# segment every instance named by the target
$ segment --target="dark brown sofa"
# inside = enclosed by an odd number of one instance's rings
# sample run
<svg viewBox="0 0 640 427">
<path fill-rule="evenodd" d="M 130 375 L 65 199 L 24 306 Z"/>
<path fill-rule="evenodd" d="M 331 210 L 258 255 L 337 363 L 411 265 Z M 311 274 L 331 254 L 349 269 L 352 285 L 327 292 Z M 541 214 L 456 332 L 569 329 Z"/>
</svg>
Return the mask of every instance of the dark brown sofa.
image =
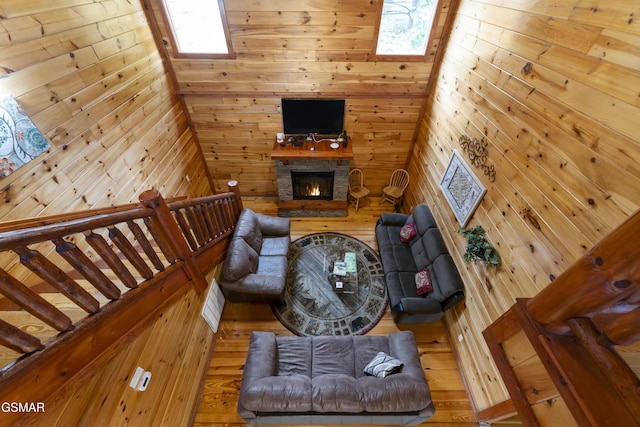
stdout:
<svg viewBox="0 0 640 427">
<path fill-rule="evenodd" d="M 278 336 L 270 332 L 253 332 L 244 368 L 238 403 L 238 412 L 246 422 L 253 425 L 374 424 L 410 425 L 421 423 L 433 415 L 435 410 L 421 364 L 417 348 L 412 331 L 399 331 L 386 336 L 322 336 L 316 337 Z M 383 352 L 403 363 L 400 371 L 380 378 L 366 374 L 363 369 L 379 352 Z"/>
<path fill-rule="evenodd" d="M 272 303 L 281 301 L 286 279 L 287 265 L 287 257 L 290 241 L 290 219 L 264 215 L 245 208 L 240 215 L 234 231 L 223 267 L 220 285 L 225 296 L 230 302 L 255 302 Z"/>
<path fill-rule="evenodd" d="M 439 321 L 444 315 L 445 311 L 464 299 L 464 287 L 463 282 L 429 207 L 424 204 L 419 204 L 410 215 L 398 213 L 383 213 L 376 226 L 376 238 L 385 276 L 392 314 L 396 323 L 418 323 Z M 422 295 L 417 295 L 415 277 L 417 272 L 427 268 L 431 280 L 432 290 Z M 400 238 L 401 229 L 408 223 L 414 223 L 416 234 L 409 242 L 403 243 Z"/>
</svg>

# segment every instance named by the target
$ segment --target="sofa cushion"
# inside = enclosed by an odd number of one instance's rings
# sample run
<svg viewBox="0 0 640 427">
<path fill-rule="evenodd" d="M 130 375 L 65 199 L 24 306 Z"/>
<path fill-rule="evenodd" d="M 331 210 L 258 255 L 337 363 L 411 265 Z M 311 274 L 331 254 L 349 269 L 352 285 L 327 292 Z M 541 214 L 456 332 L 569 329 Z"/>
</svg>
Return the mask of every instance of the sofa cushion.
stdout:
<svg viewBox="0 0 640 427">
<path fill-rule="evenodd" d="M 398 412 L 419 411 L 425 407 L 425 403 L 431 401 L 430 391 L 427 384 L 423 378 L 416 378 L 412 375 L 401 372 L 397 374 L 381 378 L 370 376 L 363 377 L 358 379 L 358 387 L 362 395 L 365 410 L 369 412 Z"/>
<path fill-rule="evenodd" d="M 363 371 L 368 374 L 379 378 L 383 378 L 399 371 L 403 365 L 403 362 L 390 356 L 384 352 L 379 352 L 365 367 Z"/>
<path fill-rule="evenodd" d="M 276 340 L 277 353 L 276 358 L 276 374 L 282 376 L 298 374 L 311 377 L 312 355 L 312 343 L 310 337 L 287 336 L 285 337 L 277 337 Z"/>
<path fill-rule="evenodd" d="M 414 210 L 411 215 L 416 226 L 416 230 L 419 235 L 423 235 L 427 229 L 433 228 L 437 228 L 437 224 L 428 206 L 424 204 L 419 204 L 421 205 L 416 206 Z"/>
<path fill-rule="evenodd" d="M 396 271 L 410 271 L 414 272 L 418 270 L 415 263 L 412 253 L 411 246 L 398 241 L 398 244 L 390 244 L 383 246 L 379 246 L 379 251 L 381 259 L 385 260 L 383 267 L 385 273 Z"/>
<path fill-rule="evenodd" d="M 250 273 L 256 273 L 258 266 L 258 254 L 241 238 L 233 237 L 228 249 L 222 272 L 225 279 L 229 281 L 236 281 Z"/>
<path fill-rule="evenodd" d="M 286 256 L 257 256 L 258 262 L 255 273 L 268 276 L 276 276 L 285 277 L 287 269 L 287 260 Z"/>
<path fill-rule="evenodd" d="M 381 351 L 390 354 L 389 341 L 386 336 L 368 335 L 353 335 L 354 345 L 357 350 L 355 353 L 355 373 L 357 378 L 363 377 L 367 375 L 364 371 L 365 366 L 374 358 L 377 353 Z"/>
<path fill-rule="evenodd" d="M 433 291 L 429 296 L 441 302 L 455 293 L 463 289 L 463 283 L 459 273 L 451 256 L 446 254 L 437 258 L 429 269 L 432 280 L 434 284 Z"/>
<path fill-rule="evenodd" d="M 425 294 L 429 292 L 433 289 L 429 271 L 428 268 L 425 268 L 416 273 L 415 277 L 416 289 L 416 294 L 421 295 Z"/>
<path fill-rule="evenodd" d="M 243 389 L 242 399 L 241 403 L 243 407 L 251 411 L 270 412 L 306 412 L 312 410 L 312 388 L 311 379 L 307 376 L 294 374 L 286 376 L 273 376 L 261 378 L 256 380 Z"/>
<path fill-rule="evenodd" d="M 429 228 L 417 238 L 410 242 L 411 251 L 417 270 L 422 270 L 432 263 L 439 256 L 448 252 L 440 231 L 436 228 Z"/>
<path fill-rule="evenodd" d="M 314 411 L 321 412 L 347 412 L 349 413 L 360 412 L 364 410 L 364 405 L 357 384 L 357 379 L 349 375 L 341 374 L 324 374 L 312 378 L 312 407 Z"/>
<path fill-rule="evenodd" d="M 290 239 L 288 235 L 287 236 L 277 237 L 263 237 L 261 249 L 259 255 L 280 256 L 286 256 L 288 253 L 290 243 Z"/>
<path fill-rule="evenodd" d="M 337 337 L 331 336 L 318 336 L 312 338 L 313 352 L 312 379 L 319 375 L 330 374 L 343 374 L 355 377 L 355 371 L 354 364 L 355 356 L 353 342 L 353 338 L 350 336 Z"/>
<path fill-rule="evenodd" d="M 408 222 L 401 228 L 400 233 L 400 241 L 403 243 L 407 243 L 411 240 L 416 236 L 416 231 L 415 226 L 413 222 Z"/>
<path fill-rule="evenodd" d="M 260 253 L 262 245 L 262 235 L 256 214 L 251 209 L 243 209 L 238 219 L 234 233 L 234 237 L 241 237 L 253 248 L 256 253 Z"/>
</svg>

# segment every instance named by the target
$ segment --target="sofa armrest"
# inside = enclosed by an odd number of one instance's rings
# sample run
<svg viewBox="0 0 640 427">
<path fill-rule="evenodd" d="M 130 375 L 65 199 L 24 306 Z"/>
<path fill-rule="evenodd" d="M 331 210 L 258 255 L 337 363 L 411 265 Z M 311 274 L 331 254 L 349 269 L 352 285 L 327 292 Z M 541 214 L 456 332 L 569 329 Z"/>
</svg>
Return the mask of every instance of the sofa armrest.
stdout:
<svg viewBox="0 0 640 427">
<path fill-rule="evenodd" d="M 401 299 L 402 307 L 404 311 L 408 313 L 425 314 L 435 314 L 440 313 L 443 311 L 440 303 L 430 298 L 416 297 L 405 297 Z"/>
<path fill-rule="evenodd" d="M 238 413 L 244 418 L 255 418 L 255 413 L 246 409 L 243 405 L 243 398 L 248 388 L 256 381 L 263 378 L 275 375 L 276 368 L 277 352 L 276 337 L 274 333 L 268 332 L 255 331 L 251 334 L 249 347 L 247 354 L 243 370 L 240 392 L 238 402 Z"/>
<path fill-rule="evenodd" d="M 388 341 L 390 355 L 402 361 L 404 365 L 402 369 L 402 373 L 408 373 L 424 381 L 426 381 L 421 364 L 416 342 L 412 331 L 400 331 L 389 334 Z"/>
<path fill-rule="evenodd" d="M 410 215 L 399 213 L 383 213 L 378 221 L 378 225 L 393 226 L 403 226 Z"/>
<path fill-rule="evenodd" d="M 290 233 L 290 218 L 277 217 L 261 214 L 256 214 L 256 219 L 257 217 L 259 227 L 262 234 L 268 236 L 288 236 Z"/>
<path fill-rule="evenodd" d="M 459 302 L 465 299 L 465 297 L 464 292 L 460 291 L 459 291 L 444 300 L 441 304 L 442 306 L 442 310 L 445 311 L 457 304 Z"/>
<path fill-rule="evenodd" d="M 221 286 L 229 290 L 246 294 L 260 294 L 279 295 L 284 291 L 285 282 L 284 271 L 282 276 L 259 274 L 250 273 L 234 282 L 221 280 Z"/>
</svg>

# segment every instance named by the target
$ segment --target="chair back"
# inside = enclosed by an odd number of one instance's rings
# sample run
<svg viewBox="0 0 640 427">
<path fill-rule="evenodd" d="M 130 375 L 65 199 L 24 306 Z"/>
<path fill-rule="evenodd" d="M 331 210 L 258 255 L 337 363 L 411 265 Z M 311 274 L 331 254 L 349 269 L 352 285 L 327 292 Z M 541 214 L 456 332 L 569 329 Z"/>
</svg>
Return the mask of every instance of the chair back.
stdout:
<svg viewBox="0 0 640 427">
<path fill-rule="evenodd" d="M 403 192 L 409 184 L 409 175 L 407 171 L 403 169 L 397 169 L 391 174 L 389 185 L 398 188 Z"/>
<path fill-rule="evenodd" d="M 349 190 L 350 191 L 356 188 L 362 187 L 363 185 L 363 173 L 361 170 L 356 168 L 357 169 L 352 169 L 349 174 L 348 186 Z"/>
</svg>

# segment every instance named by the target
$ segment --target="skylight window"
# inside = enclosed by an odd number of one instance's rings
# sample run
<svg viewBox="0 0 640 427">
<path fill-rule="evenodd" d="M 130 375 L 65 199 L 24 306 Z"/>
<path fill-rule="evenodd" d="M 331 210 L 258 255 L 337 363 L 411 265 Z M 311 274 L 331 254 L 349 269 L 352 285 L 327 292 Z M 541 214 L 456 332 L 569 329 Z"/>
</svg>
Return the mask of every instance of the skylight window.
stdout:
<svg viewBox="0 0 640 427">
<path fill-rule="evenodd" d="M 438 5 L 438 0 L 384 0 L 383 2 L 381 18 L 379 24 L 375 56 L 424 56 L 430 36 L 436 9 Z"/>
<path fill-rule="evenodd" d="M 223 56 L 227 57 L 231 55 L 231 50 L 226 31 L 226 22 L 222 0 L 163 0 L 164 7 L 174 43 L 178 54 L 187 55 Z"/>
</svg>

